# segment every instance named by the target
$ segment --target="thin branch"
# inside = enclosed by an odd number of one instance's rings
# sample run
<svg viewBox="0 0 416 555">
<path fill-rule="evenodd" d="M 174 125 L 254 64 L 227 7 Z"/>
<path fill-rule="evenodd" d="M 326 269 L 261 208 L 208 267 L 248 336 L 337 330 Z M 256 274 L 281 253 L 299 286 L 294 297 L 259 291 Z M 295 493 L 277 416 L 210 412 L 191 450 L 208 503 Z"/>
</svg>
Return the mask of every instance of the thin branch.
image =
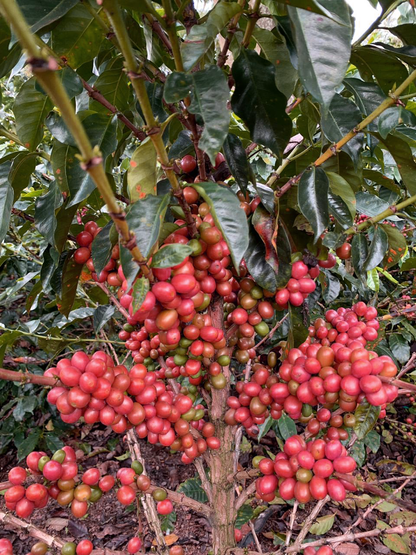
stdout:
<svg viewBox="0 0 416 555">
<path fill-rule="evenodd" d="M 0 368 L 0 379 L 12 381 L 16 382 L 29 383 L 46 386 L 52 386 L 59 384 L 58 380 L 51 376 L 38 375 L 25 372 L 20 372 L 8 370 Z"/>
<path fill-rule="evenodd" d="M 122 306 L 118 300 L 109 290 L 103 283 L 95 282 L 95 283 L 109 298 L 117 308 L 122 315 L 127 319 L 130 317 L 128 312 Z"/>
<path fill-rule="evenodd" d="M 254 0 L 252 11 L 248 16 L 249 17 L 249 21 L 246 28 L 242 43 L 242 46 L 246 48 L 248 47 L 251 39 L 252 34 L 254 30 L 256 23 L 260 16 L 259 12 L 259 8 L 262 0 Z"/>
<path fill-rule="evenodd" d="M 174 491 L 163 488 L 166 492 L 168 497 L 171 501 L 180 505 L 183 505 L 197 512 L 209 517 L 211 515 L 211 511 L 208 505 L 199 502 L 179 492 Z M 157 486 L 151 486 L 145 493 L 150 495 L 154 490 L 161 489 Z"/>
<path fill-rule="evenodd" d="M 256 350 L 264 343 L 269 339 L 272 338 L 275 332 L 278 328 L 280 328 L 284 321 L 288 318 L 289 314 L 288 312 L 281 320 L 276 323 L 276 324 L 270 331 L 258 344 L 254 346 L 254 350 Z"/>
<path fill-rule="evenodd" d="M 253 538 L 259 553 L 262 554 L 263 554 L 262 548 L 256 533 L 254 525 L 252 521 L 250 521 L 249 524 Z"/>
<path fill-rule="evenodd" d="M 208 498 L 209 502 L 212 507 L 213 501 L 212 490 L 211 485 L 207 478 L 203 463 L 200 457 L 199 457 L 194 460 L 194 465 L 196 468 L 199 476 L 201 480 L 201 484 Z"/>
<path fill-rule="evenodd" d="M 314 521 L 322 509 L 325 505 L 330 499 L 329 494 L 325 498 L 319 501 L 311 512 L 306 519 L 298 536 L 297 537 L 295 542 L 293 546 L 297 551 L 303 540 L 307 535 Z"/>
<path fill-rule="evenodd" d="M 235 504 L 235 508 L 237 512 L 241 507 L 256 491 L 256 483 L 252 482 L 246 489 L 242 491 L 240 495 L 237 498 Z"/>
<path fill-rule="evenodd" d="M 399 379 L 406 373 L 410 370 L 414 369 L 416 366 L 416 352 L 413 352 L 409 360 L 401 370 L 395 379 Z"/>
<path fill-rule="evenodd" d="M 240 450 L 243 433 L 243 426 L 240 426 L 237 430 L 235 436 L 235 448 L 233 458 L 234 456 L 234 473 L 237 473 L 238 467 L 238 463 L 240 454 Z"/>
<path fill-rule="evenodd" d="M 354 49 L 358 46 L 380 26 L 380 25 L 400 3 L 404 2 L 406 0 L 399 0 L 399 2 L 392 2 L 388 9 L 382 12 L 380 15 L 372 24 L 352 45 L 352 49 Z"/>
<path fill-rule="evenodd" d="M 297 511 L 299 504 L 300 503 L 296 500 L 295 500 L 291 513 L 289 525 L 289 530 L 286 536 L 285 543 L 286 546 L 289 546 L 291 537 L 292 535 L 294 525 Z"/>
<path fill-rule="evenodd" d="M 228 31 L 227 36 L 224 42 L 221 52 L 218 57 L 217 63 L 218 67 L 222 68 L 224 66 L 227 59 L 227 54 L 232 40 L 236 31 L 239 20 L 243 12 L 242 10 L 245 5 L 246 0 L 238 0 L 238 3 L 241 8 L 241 12 L 237 13 L 233 18 L 230 23 L 228 27 Z"/>
</svg>

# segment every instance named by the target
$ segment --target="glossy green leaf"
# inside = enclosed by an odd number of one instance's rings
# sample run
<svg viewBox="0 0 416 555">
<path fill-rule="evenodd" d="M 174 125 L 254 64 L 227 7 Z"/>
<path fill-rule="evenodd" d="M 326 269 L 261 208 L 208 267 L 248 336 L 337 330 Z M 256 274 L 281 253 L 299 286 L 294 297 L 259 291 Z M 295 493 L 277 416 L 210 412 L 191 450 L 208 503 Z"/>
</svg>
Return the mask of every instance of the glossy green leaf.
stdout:
<svg viewBox="0 0 416 555">
<path fill-rule="evenodd" d="M 93 262 L 95 271 L 98 276 L 102 271 L 109 261 L 111 257 L 111 252 L 114 245 L 111 240 L 111 231 L 114 226 L 113 222 L 111 219 L 95 237 L 91 245 L 91 255 Z"/>
<path fill-rule="evenodd" d="M 360 440 L 357 440 L 353 445 L 350 451 L 350 455 L 356 462 L 359 468 L 363 466 L 366 460 L 366 450 L 365 446 L 364 441 Z"/>
<path fill-rule="evenodd" d="M 284 440 L 286 440 L 290 437 L 297 434 L 296 424 L 286 413 L 282 413 L 281 417 L 278 421 L 278 428 L 281 435 Z"/>
<path fill-rule="evenodd" d="M 88 10 L 81 4 L 77 4 L 62 18 L 53 30 L 51 36 L 51 47 L 60 57 L 64 56 L 69 66 L 74 69 L 91 60 L 97 55 L 100 50 L 104 35 L 102 30 Z"/>
<path fill-rule="evenodd" d="M 320 517 L 318 517 L 310 529 L 309 532 L 314 535 L 323 535 L 330 531 L 333 526 L 335 519 L 335 514 L 330 514 Z"/>
<path fill-rule="evenodd" d="M 21 49 L 20 44 L 16 43 L 9 49 L 11 38 L 11 34 L 10 29 L 8 25 L 2 17 L 0 17 L 0 79 L 9 73 L 17 63 L 21 55 Z"/>
<path fill-rule="evenodd" d="M 50 284 L 52 277 L 58 266 L 59 262 L 59 254 L 55 248 L 48 245 L 47 249 L 43 252 L 43 262 L 40 275 L 42 288 L 47 293 L 50 288 Z"/>
<path fill-rule="evenodd" d="M 407 78 L 408 74 L 407 70 L 403 63 L 390 53 L 373 46 L 368 45 L 354 49 L 351 56 L 351 61 L 358 69 L 364 81 L 371 81 L 374 76 L 378 84 L 386 94 L 396 86 L 400 84 Z"/>
<path fill-rule="evenodd" d="M 11 165 L 11 162 L 0 164 L 0 243 L 3 241 L 8 231 L 12 208 L 14 200 L 14 192 L 9 182 L 8 177 Z"/>
<path fill-rule="evenodd" d="M 87 197 L 95 189 L 95 185 L 88 173 L 81 168 L 79 160 L 75 157 L 77 150 L 69 145 L 63 144 L 56 140 L 53 142 L 53 148 L 51 156 L 51 160 L 52 166 L 56 180 L 61 190 L 71 193 L 71 200 L 76 204 Z"/>
<path fill-rule="evenodd" d="M 409 65 L 410 67 L 414 67 L 416 63 L 416 47 L 412 45 L 409 45 L 401 47 L 396 47 L 391 45 L 378 42 L 375 42 L 374 45 L 382 48 L 389 53 L 393 54 L 397 58 Z"/>
<path fill-rule="evenodd" d="M 340 175 L 336 173 L 327 171 L 326 174 L 329 180 L 329 184 L 331 192 L 342 199 L 348 208 L 349 211 L 352 218 L 354 218 L 356 213 L 356 200 L 354 192 L 348 182 Z"/>
<path fill-rule="evenodd" d="M 241 54 L 233 64 L 232 71 L 235 82 L 235 91 L 232 98 L 232 109 L 242 119 L 249 129 L 253 141 L 269 148 L 279 157 L 281 157 L 291 135 L 292 123 L 285 110 L 286 106 L 286 98 L 277 88 L 275 82 L 275 72 L 274 65 L 258 55 L 255 51 L 247 50 L 242 50 Z"/>
<path fill-rule="evenodd" d="M 336 276 L 330 272 L 321 270 L 318 278 L 321 284 L 322 288 L 322 295 L 326 304 L 330 305 L 338 297 L 340 292 L 341 286 L 340 282 Z"/>
<path fill-rule="evenodd" d="M 63 119 L 57 112 L 53 111 L 47 116 L 45 123 L 53 138 L 60 142 L 73 147 L 78 146 L 75 140 L 72 136 Z"/>
<path fill-rule="evenodd" d="M 344 83 L 346 89 L 353 93 L 355 102 L 363 115 L 366 116 L 373 112 L 387 97 L 386 95 L 377 83 L 363 81 L 357 78 L 345 78 Z M 366 128 L 370 130 L 377 130 L 378 117 Z"/>
<path fill-rule="evenodd" d="M 350 20 L 348 12 L 345 10 L 342 2 L 332 2 L 329 0 L 285 0 L 286 5 L 305 10 L 308 12 L 326 16 L 331 19 L 342 25 L 350 25 Z"/>
<path fill-rule="evenodd" d="M 188 108 L 191 113 L 201 116 L 204 121 L 204 128 L 198 146 L 207 153 L 212 163 L 215 163 L 215 156 L 221 148 L 227 135 L 230 121 L 230 113 L 227 106 L 230 94 L 226 78 L 222 70 L 216 66 L 209 66 L 204 69 L 190 74 L 175 72 L 169 75 L 166 81 L 164 92 L 164 97 L 167 103 L 177 102 L 191 94 L 192 101 Z"/>
<path fill-rule="evenodd" d="M 201 503 L 207 503 L 208 499 L 206 494 L 202 487 L 200 479 L 198 475 L 197 477 L 187 479 L 178 486 L 177 491 Z"/>
<path fill-rule="evenodd" d="M 388 237 L 383 228 L 379 226 L 375 226 L 374 230 L 374 234 L 371 243 L 367 258 L 364 263 L 362 269 L 364 271 L 368 271 L 376 268 L 383 259 L 387 250 L 388 244 Z"/>
<path fill-rule="evenodd" d="M 414 160 L 410 146 L 394 132 L 394 133 L 389 134 L 384 140 L 379 134 L 375 133 L 374 134 L 383 144 L 393 157 L 397 165 L 400 174 L 403 180 L 404 185 L 411 195 L 416 195 L 416 164 Z"/>
<path fill-rule="evenodd" d="M 35 224 L 38 231 L 43 235 L 50 245 L 55 246 L 55 233 L 57 225 L 56 210 L 63 204 L 63 199 L 60 191 L 56 183 L 57 182 L 51 182 L 47 193 L 36 200 L 35 213 Z"/>
<path fill-rule="evenodd" d="M 243 192 L 246 192 L 249 185 L 250 177 L 250 168 L 246 153 L 241 141 L 236 135 L 229 133 L 226 138 L 223 147 L 225 157 L 232 176 L 233 176 Z"/>
<path fill-rule="evenodd" d="M 367 285 L 372 291 L 379 292 L 380 288 L 380 277 L 378 272 L 377 267 L 370 271 L 367 271 Z"/>
<path fill-rule="evenodd" d="M 350 47 L 352 36 L 352 26 L 349 17 L 349 7 L 343 0 L 338 0 L 330 3 L 345 25 L 339 24 L 332 20 L 319 15 L 289 6 L 288 13 L 294 29 L 294 38 L 299 59 L 298 68 L 300 79 L 305 88 L 323 107 L 324 111 L 328 109 L 337 87 L 341 84 L 348 66 L 350 54 Z M 330 2 L 322 2 L 326 7 Z"/>
<path fill-rule="evenodd" d="M 366 179 L 390 190 L 397 194 L 400 194 L 400 188 L 394 180 L 384 175 L 380 172 L 373 170 L 367 169 L 363 171 L 363 177 Z"/>
<path fill-rule="evenodd" d="M 117 139 L 116 135 L 117 127 L 117 117 L 112 115 L 95 113 L 89 115 L 83 120 L 83 124 L 93 147 L 98 146 L 104 160 L 111 154 L 114 152 L 117 146 Z"/>
<path fill-rule="evenodd" d="M 410 356 L 410 346 L 404 337 L 400 334 L 391 334 L 389 338 L 389 346 L 391 351 L 396 359 L 399 363 L 404 364 L 409 360 Z"/>
<path fill-rule="evenodd" d="M 130 229 L 135 235 L 137 245 L 145 257 L 149 256 L 158 238 L 161 226 L 164 220 L 166 211 L 170 198 L 170 194 L 157 197 L 153 195 L 149 195 L 145 198 L 134 203 L 130 208 L 127 215 L 127 221 Z"/>
<path fill-rule="evenodd" d="M 343 178 L 354 192 L 361 190 L 363 179 L 362 175 L 363 169 L 363 162 L 361 158 L 359 161 L 358 167 L 355 166 L 349 155 L 345 152 L 341 151 L 327 160 L 322 166 L 325 172 L 332 172 Z M 343 198 L 348 203 L 348 201 L 338 192 L 337 194 Z"/>
<path fill-rule="evenodd" d="M 153 113 L 159 122 L 163 122 L 167 119 L 168 115 L 165 110 L 163 102 L 164 86 L 156 82 L 146 82 L 145 84 L 150 103 Z M 145 119 L 139 104 L 138 103 L 137 108 L 142 116 L 143 119 Z"/>
<path fill-rule="evenodd" d="M 380 226 L 384 231 L 387 235 L 388 239 L 388 250 L 383 261 L 383 268 L 385 269 L 390 267 L 396 264 L 405 254 L 407 250 L 406 240 L 402 234 L 398 229 L 391 226 L 387 224 L 381 224 Z"/>
<path fill-rule="evenodd" d="M 302 213 L 308 220 L 314 232 L 314 241 L 316 242 L 327 226 L 329 222 L 329 212 L 328 199 L 329 181 L 324 171 L 320 168 L 313 168 L 305 172 L 301 178 L 298 187 L 298 204 Z"/>
<path fill-rule="evenodd" d="M 205 183 L 193 184 L 192 185 L 209 206 L 216 225 L 220 229 L 227 244 L 235 267 L 238 270 L 241 261 L 248 247 L 248 229 L 247 218 L 244 211 L 240 208 L 240 202 L 234 193 L 229 189 L 212 182 Z"/>
<path fill-rule="evenodd" d="M 288 303 L 289 321 L 289 328 L 288 341 L 287 348 L 290 349 L 294 347 L 297 347 L 305 341 L 308 336 L 308 323 L 306 314 L 302 312 L 302 307 L 296 307 Z"/>
<path fill-rule="evenodd" d="M 140 199 L 142 199 L 148 195 L 156 195 L 157 171 L 157 154 L 152 142 L 149 138 L 140 144 L 134 152 L 130 161 L 130 165 L 127 176 L 128 189 L 130 198 L 133 203 Z"/>
<path fill-rule="evenodd" d="M 363 274 L 364 265 L 368 257 L 368 246 L 366 237 L 362 234 L 355 234 L 351 244 L 352 248 L 351 252 L 352 262 L 357 275 Z"/>
<path fill-rule="evenodd" d="M 377 422 L 380 411 L 380 407 L 378 406 L 376 407 L 372 405 L 365 399 L 357 407 L 354 414 L 356 419 L 356 422 L 354 426 L 354 430 L 359 440 L 364 439 L 368 433 L 372 430 Z"/>
<path fill-rule="evenodd" d="M 133 258 L 131 252 L 127 248 L 120 244 L 120 261 L 124 275 L 127 281 L 128 287 L 129 288 L 132 286 L 135 279 L 140 272 L 140 268 Z"/>
<path fill-rule="evenodd" d="M 416 45 L 416 37 L 414 31 L 414 25 L 410 23 L 404 23 L 406 24 L 399 25 L 395 27 L 389 27 L 389 32 L 395 35 L 402 40 L 403 44 Z"/>
<path fill-rule="evenodd" d="M 169 158 L 174 159 L 181 158 L 187 154 L 194 153 L 194 145 L 190 137 L 190 132 L 187 130 L 182 130 L 179 134 L 177 139 L 172 145 L 169 151 Z"/>
<path fill-rule="evenodd" d="M 31 27 L 32 34 L 55 22 L 65 15 L 67 12 L 77 4 L 77 0 L 42 0 L 42 2 L 38 2 L 37 0 L 17 0 L 20 8 L 27 22 Z"/>
<path fill-rule="evenodd" d="M 331 190 L 329 190 L 328 193 L 329 211 L 335 218 L 341 226 L 342 228 L 346 229 L 350 227 L 353 223 L 353 218 L 351 217 L 351 213 L 348 206 L 345 202 L 340 196 L 333 194 Z"/>
<path fill-rule="evenodd" d="M 342 139 L 347 133 L 354 129 L 362 119 L 360 111 L 356 105 L 350 100 L 338 94 L 335 94 L 327 112 L 322 114 L 322 119 L 321 124 L 322 130 L 325 135 L 332 143 L 336 143 Z M 363 144 L 363 134 L 358 134 L 345 145 L 342 148 L 348 153 L 356 165 L 361 152 Z"/>
<path fill-rule="evenodd" d="M 378 452 L 379 448 L 380 448 L 381 438 L 380 434 L 374 430 L 369 431 L 364 439 L 364 441 L 365 445 L 370 448 L 370 449 L 374 454 Z"/>
<path fill-rule="evenodd" d="M 193 249 L 187 245 L 179 244 L 169 244 L 164 247 L 160 249 L 153 255 L 152 260 L 151 267 L 158 268 L 167 268 L 175 266 L 181 263 L 187 256 L 192 255 Z"/>
<path fill-rule="evenodd" d="M 236 519 L 235 524 L 235 528 L 239 529 L 253 518 L 255 514 L 253 509 L 250 505 L 249 503 L 246 503 L 238 510 Z"/>
<path fill-rule="evenodd" d="M 133 286 L 133 291 L 132 298 L 133 296 L 132 305 L 133 313 L 137 312 L 141 307 L 143 303 L 150 288 L 149 280 L 145 277 L 141 277 L 136 280 Z"/>
<path fill-rule="evenodd" d="M 284 37 L 275 28 L 272 32 L 268 30 L 256 27 L 253 33 L 253 37 L 260 46 L 265 56 L 275 67 L 275 80 L 276 86 L 288 99 L 292 95 L 298 76 L 297 71 L 292 64 L 289 51 Z"/>
<path fill-rule="evenodd" d="M 9 178 L 9 182 L 13 188 L 14 192 L 14 203 L 18 200 L 22 191 L 30 184 L 30 179 L 37 163 L 37 153 L 20 152 L 13 160 L 10 171 Z"/>
<path fill-rule="evenodd" d="M 63 269 L 62 278 L 61 298 L 60 303 L 58 306 L 59 311 L 66 316 L 68 316 L 73 306 L 75 300 L 79 278 L 81 274 L 83 266 L 81 264 L 77 264 L 72 256 L 68 256 L 65 261 Z"/>
<path fill-rule="evenodd" d="M 230 19 L 243 9 L 236 3 L 227 2 L 220 0 L 209 14 L 206 22 L 200 25 L 194 25 L 181 46 L 182 55 L 185 71 L 192 69 L 213 44 L 215 39 L 222 29 L 226 26 Z"/>
<path fill-rule="evenodd" d="M 31 78 L 22 85 L 13 105 L 13 111 L 15 116 L 16 126 L 16 132 L 19 138 L 27 149 L 33 151 L 42 140 L 44 131 L 43 126 L 44 121 L 47 115 L 52 108 L 52 104 L 48 97 L 35 89 L 35 78 Z"/>
<path fill-rule="evenodd" d="M 98 333 L 111 318 L 114 314 L 116 309 L 113 305 L 101 305 L 96 308 L 94 312 L 93 318 L 93 322 L 94 332 Z"/>
<path fill-rule="evenodd" d="M 18 461 L 20 461 L 25 458 L 26 458 L 29 453 L 33 452 L 37 445 L 41 435 L 42 430 L 41 427 L 35 427 L 32 431 L 23 442 L 20 443 L 17 450 L 17 457 Z"/>
<path fill-rule="evenodd" d="M 67 241 L 70 228 L 79 205 L 71 205 L 69 197 L 58 210 L 56 216 L 58 224 L 55 233 L 55 245 L 58 252 L 61 253 Z"/>
<path fill-rule="evenodd" d="M 378 121 L 378 129 L 380 134 L 383 139 L 386 139 L 388 134 L 398 127 L 399 125 L 403 124 L 411 126 L 416 126 L 416 116 L 411 112 L 407 110 L 401 106 L 396 106 L 390 108 L 386 110 L 379 116 Z"/>
<path fill-rule="evenodd" d="M 123 69 L 123 59 L 119 57 L 110 62 L 105 69 L 94 83 L 94 88 L 102 94 L 104 98 L 117 108 L 119 112 L 124 112 L 128 107 L 132 99 L 132 95 L 127 76 Z M 95 111 L 108 113 L 108 109 L 98 102 L 91 98 L 90 103 L 90 109 Z"/>
<path fill-rule="evenodd" d="M 262 288 L 274 293 L 277 289 L 277 277 L 271 266 L 265 261 L 265 248 L 262 241 L 252 225 L 249 225 L 249 244 L 250 246 L 244 256 L 245 261 L 250 274 L 253 278 Z"/>
</svg>

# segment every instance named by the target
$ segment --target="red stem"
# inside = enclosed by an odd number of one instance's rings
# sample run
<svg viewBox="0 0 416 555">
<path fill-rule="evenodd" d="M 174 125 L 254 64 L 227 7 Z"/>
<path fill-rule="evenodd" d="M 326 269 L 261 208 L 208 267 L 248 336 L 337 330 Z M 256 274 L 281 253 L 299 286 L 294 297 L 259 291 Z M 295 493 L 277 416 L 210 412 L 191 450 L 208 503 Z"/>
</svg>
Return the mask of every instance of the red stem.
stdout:
<svg viewBox="0 0 416 555">
<path fill-rule="evenodd" d="M 30 373 L 13 371 L 0 368 L 0 379 L 28 383 L 32 383 L 45 386 L 53 386 L 59 383 L 55 378 L 51 376 L 47 376 L 32 374 Z"/>
</svg>

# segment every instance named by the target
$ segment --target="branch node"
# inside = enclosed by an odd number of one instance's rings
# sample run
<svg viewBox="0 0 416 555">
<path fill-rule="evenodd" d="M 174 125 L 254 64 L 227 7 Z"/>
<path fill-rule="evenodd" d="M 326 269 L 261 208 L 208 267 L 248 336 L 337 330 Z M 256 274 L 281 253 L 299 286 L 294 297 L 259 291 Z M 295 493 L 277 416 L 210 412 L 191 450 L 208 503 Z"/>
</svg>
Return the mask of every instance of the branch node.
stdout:
<svg viewBox="0 0 416 555">
<path fill-rule="evenodd" d="M 123 212 L 109 212 L 110 217 L 113 219 L 115 219 L 121 221 L 125 221 L 126 219 L 126 214 Z"/>
<path fill-rule="evenodd" d="M 81 163 L 81 167 L 83 170 L 88 172 L 92 167 L 99 166 L 103 161 L 103 160 L 101 156 L 95 156 L 89 160 Z"/>
<path fill-rule="evenodd" d="M 397 211 L 398 210 L 396 205 L 390 205 L 389 207 L 389 211 L 390 209 L 392 213 L 395 214 Z"/>
<path fill-rule="evenodd" d="M 160 130 L 160 127 L 154 127 L 146 131 L 146 135 L 149 136 L 155 135 L 159 134 Z M 162 166 L 163 168 L 163 165 Z"/>
<path fill-rule="evenodd" d="M 31 68 L 32 74 L 42 73 L 50 71 L 55 71 L 59 69 L 59 65 L 54 58 L 45 59 L 43 58 L 32 57 L 27 59 L 27 63 Z"/>
</svg>

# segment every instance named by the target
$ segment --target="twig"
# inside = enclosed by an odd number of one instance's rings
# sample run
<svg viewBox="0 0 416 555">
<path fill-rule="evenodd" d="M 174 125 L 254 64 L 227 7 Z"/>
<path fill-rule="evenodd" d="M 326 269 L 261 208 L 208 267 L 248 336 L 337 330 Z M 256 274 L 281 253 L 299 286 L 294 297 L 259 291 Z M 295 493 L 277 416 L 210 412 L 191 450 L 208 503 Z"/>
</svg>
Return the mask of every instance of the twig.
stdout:
<svg viewBox="0 0 416 555">
<path fill-rule="evenodd" d="M 242 10 L 241 12 L 235 15 L 231 21 L 228 27 L 228 31 L 227 36 L 224 42 L 221 52 L 218 57 L 217 63 L 218 67 L 222 68 L 227 60 L 227 55 L 230 44 L 233 38 L 236 31 L 239 20 L 242 14 Z M 243 8 L 245 4 L 246 0 L 239 0 L 238 3 L 241 8 Z"/>
<path fill-rule="evenodd" d="M 195 511 L 203 514 L 207 516 L 211 516 L 211 511 L 208 505 L 204 504 L 193 499 L 179 492 L 174 491 L 163 488 L 167 495 L 169 499 L 175 503 L 185 506 Z M 155 490 L 160 489 L 158 486 L 151 485 L 145 493 L 149 495 Z"/>
<path fill-rule="evenodd" d="M 10 488 L 13 484 L 11 482 L 7 481 L 3 482 L 0 482 L 0 492 Z"/>
<path fill-rule="evenodd" d="M 199 476 L 201 480 L 201 484 L 208 498 L 209 502 L 212 506 L 213 501 L 211 484 L 209 482 L 207 478 L 203 463 L 200 457 L 199 457 L 194 460 L 194 465 L 196 468 Z"/>
<path fill-rule="evenodd" d="M 109 298 L 117 308 L 122 315 L 127 319 L 130 317 L 127 311 L 123 308 L 118 300 L 109 290 L 104 284 L 97 281 L 95 283 Z"/>
<path fill-rule="evenodd" d="M 246 365 L 244 375 L 244 381 L 245 383 L 249 382 L 250 378 L 251 371 L 252 367 L 252 363 L 254 362 L 250 358 Z"/>
<path fill-rule="evenodd" d="M 283 323 L 287 318 L 288 318 L 289 314 L 288 312 L 281 320 L 276 323 L 276 324 L 270 331 L 258 344 L 254 346 L 254 350 L 256 350 L 264 343 L 273 336 L 275 332 Z"/>
<path fill-rule="evenodd" d="M 243 434 L 243 426 L 240 426 L 237 430 L 235 436 L 235 440 L 234 461 L 234 473 L 237 473 L 239 457 L 240 455 L 240 450 L 241 442 Z"/>
<path fill-rule="evenodd" d="M 252 482 L 246 489 L 241 492 L 241 493 L 237 498 L 235 503 L 235 507 L 236 511 L 248 500 L 251 495 L 255 493 L 256 489 L 256 483 Z"/>
<path fill-rule="evenodd" d="M 289 525 L 289 530 L 286 536 L 285 543 L 286 546 L 289 546 L 291 537 L 292 535 L 294 525 L 297 511 L 299 504 L 300 503 L 296 500 L 295 500 L 291 513 L 291 515 Z"/>
<path fill-rule="evenodd" d="M 249 524 L 255 543 L 259 553 L 262 554 L 263 554 L 262 548 L 258 538 L 252 521 L 250 521 Z"/>
<path fill-rule="evenodd" d="M 408 371 L 416 367 L 416 352 L 413 352 L 409 360 L 406 364 L 401 370 L 397 376 L 396 379 L 400 379 L 402 375 L 403 375 Z"/>
<path fill-rule="evenodd" d="M 328 494 L 326 497 L 318 502 L 313 509 L 306 519 L 300 532 L 293 546 L 298 551 L 299 547 L 303 540 L 307 535 L 314 521 L 322 509 L 325 505 L 330 499 Z"/>
</svg>

